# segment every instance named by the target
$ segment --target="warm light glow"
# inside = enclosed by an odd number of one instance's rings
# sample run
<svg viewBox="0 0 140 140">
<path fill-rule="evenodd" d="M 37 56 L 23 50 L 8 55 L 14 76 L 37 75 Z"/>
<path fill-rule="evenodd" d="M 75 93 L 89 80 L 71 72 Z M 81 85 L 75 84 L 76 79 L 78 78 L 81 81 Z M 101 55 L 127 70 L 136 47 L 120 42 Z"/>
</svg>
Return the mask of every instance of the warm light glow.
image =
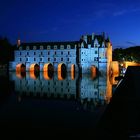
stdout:
<svg viewBox="0 0 140 140">
<path fill-rule="evenodd" d="M 36 76 L 34 71 L 29 71 L 31 79 L 32 78 L 33 79 L 37 79 L 37 76 Z"/>
<path fill-rule="evenodd" d="M 44 79 L 48 80 L 52 80 L 51 79 L 48 74 L 48 71 L 43 71 L 43 73 Z"/>
<path fill-rule="evenodd" d="M 32 72 L 36 71 L 40 71 L 38 70 L 40 69 L 38 64 L 31 64 L 29 71 L 31 72 L 32 70 Z"/>
<path fill-rule="evenodd" d="M 106 94 L 106 102 L 109 103 L 111 98 L 112 98 L 112 84 L 110 82 L 109 77 L 109 73 L 107 76 L 107 81 Z"/>
<path fill-rule="evenodd" d="M 140 63 L 132 62 L 127 61 L 123 62 L 123 67 L 126 68 L 129 66 L 140 66 Z"/>
<path fill-rule="evenodd" d="M 26 77 L 22 75 L 21 71 L 16 71 L 16 76 L 21 79 L 24 77 Z"/>
<path fill-rule="evenodd" d="M 61 71 L 58 71 L 58 80 L 64 80 L 64 77 L 63 79 Z"/>
<path fill-rule="evenodd" d="M 25 65 L 21 63 L 22 64 L 17 64 L 16 67 L 16 72 L 25 72 L 26 70 L 26 66 Z"/>
<path fill-rule="evenodd" d="M 65 75 L 64 74 L 66 71 L 67 70 L 63 68 L 65 68 L 65 64 L 61 63 L 58 65 L 58 80 L 64 80 L 64 77 L 63 78 L 62 74 Z"/>
<path fill-rule="evenodd" d="M 48 63 L 44 65 L 43 70 L 44 71 L 49 71 L 49 70 L 53 71 L 53 65 L 50 63 Z"/>
<path fill-rule="evenodd" d="M 117 61 L 114 61 L 110 62 L 109 75 L 110 76 L 112 77 L 113 75 L 118 76 L 119 76 L 119 62 Z"/>
<path fill-rule="evenodd" d="M 93 80 L 96 76 L 97 72 L 97 68 L 95 66 L 91 66 L 91 76 Z"/>
<path fill-rule="evenodd" d="M 114 74 L 110 76 L 109 79 L 110 83 L 113 85 L 117 85 L 118 81 L 114 79 L 116 78 L 114 77 L 118 77 L 120 75 L 116 74 Z"/>
<path fill-rule="evenodd" d="M 71 66 L 71 79 L 74 80 L 75 78 L 75 65 L 73 63 Z"/>
</svg>

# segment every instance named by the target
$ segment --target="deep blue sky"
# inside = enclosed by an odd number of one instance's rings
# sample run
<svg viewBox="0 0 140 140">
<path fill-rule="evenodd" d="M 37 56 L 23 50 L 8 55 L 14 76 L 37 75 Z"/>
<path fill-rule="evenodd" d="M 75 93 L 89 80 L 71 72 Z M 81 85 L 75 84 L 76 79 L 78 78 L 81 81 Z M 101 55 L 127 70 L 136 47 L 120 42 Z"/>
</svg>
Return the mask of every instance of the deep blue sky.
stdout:
<svg viewBox="0 0 140 140">
<path fill-rule="evenodd" d="M 109 36 L 113 44 L 113 48 L 120 47 L 127 47 L 135 45 L 140 45 L 140 1 L 138 0 L 77 0 L 0 0 L 0 36 L 5 36 L 9 39 L 12 44 L 15 44 L 18 37 L 20 36 L 21 42 L 46 41 L 64 41 L 79 40 L 81 35 L 86 34 L 91 34 L 93 31 L 96 35 L 104 32 Z"/>
</svg>

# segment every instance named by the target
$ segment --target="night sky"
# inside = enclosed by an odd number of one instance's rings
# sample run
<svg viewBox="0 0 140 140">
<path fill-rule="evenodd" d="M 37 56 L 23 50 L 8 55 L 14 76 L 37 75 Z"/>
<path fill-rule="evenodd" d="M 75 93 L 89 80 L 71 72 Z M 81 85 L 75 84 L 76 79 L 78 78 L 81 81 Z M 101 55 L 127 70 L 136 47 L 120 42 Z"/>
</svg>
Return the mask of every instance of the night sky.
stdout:
<svg viewBox="0 0 140 140">
<path fill-rule="evenodd" d="M 18 37 L 21 39 L 21 42 L 54 41 L 72 41 L 80 39 L 81 35 L 94 33 L 96 34 L 100 34 L 105 31 L 106 36 L 109 36 L 114 48 L 119 47 L 127 47 L 136 45 L 140 45 L 140 1 L 138 0 L 84 0 L 24 0 L 0 0 L 0 36 L 7 37 L 12 44 L 16 44 Z"/>
</svg>

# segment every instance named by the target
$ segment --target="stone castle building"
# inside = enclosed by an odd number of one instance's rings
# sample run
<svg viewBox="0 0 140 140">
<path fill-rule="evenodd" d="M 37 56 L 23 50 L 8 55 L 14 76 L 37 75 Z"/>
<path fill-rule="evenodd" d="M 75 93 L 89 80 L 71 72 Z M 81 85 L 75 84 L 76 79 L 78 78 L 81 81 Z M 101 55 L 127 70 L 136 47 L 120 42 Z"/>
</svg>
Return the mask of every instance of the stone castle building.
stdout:
<svg viewBox="0 0 140 140">
<path fill-rule="evenodd" d="M 94 72 L 97 70 L 102 73 L 107 73 L 109 69 L 109 65 L 112 60 L 112 46 L 110 41 L 109 38 L 105 38 L 104 32 L 103 34 L 98 35 L 94 34 L 90 35 L 83 35 L 80 39 L 79 41 L 56 42 L 44 42 L 24 43 L 20 43 L 20 39 L 19 41 L 18 39 L 17 48 L 14 52 L 14 59 L 9 65 L 9 70 L 12 71 L 47 71 L 51 70 L 56 71 L 61 71 L 66 70 L 67 72 L 74 71 L 82 73 L 87 73 Z"/>
</svg>

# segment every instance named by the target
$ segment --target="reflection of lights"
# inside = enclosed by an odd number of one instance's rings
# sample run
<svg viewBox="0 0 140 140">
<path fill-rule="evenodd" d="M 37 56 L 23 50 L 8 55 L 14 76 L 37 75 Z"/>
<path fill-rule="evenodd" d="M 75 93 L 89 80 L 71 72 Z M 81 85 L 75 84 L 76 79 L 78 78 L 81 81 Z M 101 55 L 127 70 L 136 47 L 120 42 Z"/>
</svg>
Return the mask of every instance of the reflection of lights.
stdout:
<svg viewBox="0 0 140 140">
<path fill-rule="evenodd" d="M 63 79 L 61 71 L 58 71 L 58 80 L 64 80 L 64 77 Z"/>
<path fill-rule="evenodd" d="M 95 66 L 91 66 L 91 77 L 93 80 L 96 76 L 96 75 L 97 71 L 96 73 L 97 70 Z"/>
<path fill-rule="evenodd" d="M 46 80 L 51 80 L 51 79 L 48 74 L 48 71 L 43 71 L 43 75 Z"/>
<path fill-rule="evenodd" d="M 25 77 L 26 76 L 26 72 L 16 71 L 16 76 L 21 79 Z"/>
<path fill-rule="evenodd" d="M 16 67 L 16 72 L 25 72 L 26 68 L 26 66 L 24 64 L 20 63 L 21 64 L 17 64 Z"/>
<path fill-rule="evenodd" d="M 34 71 L 30 71 L 29 74 L 30 72 L 30 77 L 33 79 L 37 79 L 37 78 Z"/>
</svg>

